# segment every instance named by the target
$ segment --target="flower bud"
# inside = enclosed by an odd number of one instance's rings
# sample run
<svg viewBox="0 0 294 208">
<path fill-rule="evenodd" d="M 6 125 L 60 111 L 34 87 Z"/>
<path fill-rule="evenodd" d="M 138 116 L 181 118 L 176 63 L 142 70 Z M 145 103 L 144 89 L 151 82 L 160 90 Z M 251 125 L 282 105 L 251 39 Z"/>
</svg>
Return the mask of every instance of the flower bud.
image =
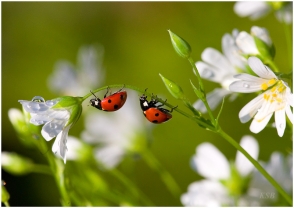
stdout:
<svg viewBox="0 0 294 208">
<path fill-rule="evenodd" d="M 6 184 L 4 183 L 6 182 L 2 181 L 2 188 L 1 192 L 2 190 L 1 198 L 1 202 L 5 203 L 8 202 L 8 201 L 10 197 L 10 195 L 6 189 L 4 185 Z"/>
<path fill-rule="evenodd" d="M 168 90 L 172 95 L 174 97 L 181 100 L 185 99 L 185 96 L 181 87 L 174 82 L 164 77 L 160 74 L 159 74 L 161 77 L 165 85 Z"/>
<path fill-rule="evenodd" d="M 190 57 L 191 49 L 190 45 L 183 39 L 175 34 L 169 30 L 167 31 L 169 32 L 172 44 L 175 50 L 180 56 L 184 58 L 188 58 Z"/>
<path fill-rule="evenodd" d="M 31 172 L 33 165 L 32 161 L 29 159 L 19 155 L 17 153 L 7 152 L 2 152 L 2 155 L 1 160 L 3 169 L 8 172 L 12 174 L 19 175 L 23 175 Z"/>
</svg>

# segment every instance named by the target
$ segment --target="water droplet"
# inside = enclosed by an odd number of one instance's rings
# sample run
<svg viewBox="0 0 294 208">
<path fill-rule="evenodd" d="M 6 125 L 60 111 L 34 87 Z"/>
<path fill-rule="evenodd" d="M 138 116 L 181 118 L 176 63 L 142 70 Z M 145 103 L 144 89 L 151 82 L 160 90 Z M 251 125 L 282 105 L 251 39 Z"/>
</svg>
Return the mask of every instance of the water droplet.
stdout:
<svg viewBox="0 0 294 208">
<path fill-rule="evenodd" d="M 47 106 L 52 106 L 56 104 L 57 102 L 58 101 L 47 100 L 46 103 Z"/>
<path fill-rule="evenodd" d="M 281 128 L 281 130 L 284 126 L 284 124 L 282 122 L 280 125 L 279 123 L 279 128 Z"/>
<path fill-rule="evenodd" d="M 45 101 L 46 100 L 42 97 L 40 96 L 36 96 L 31 100 L 34 102 L 40 102 L 44 103 Z"/>
<path fill-rule="evenodd" d="M 50 125 L 50 128 L 55 129 L 57 128 L 57 124 L 51 122 L 49 125 Z"/>
<path fill-rule="evenodd" d="M 250 85 L 246 83 L 245 84 L 244 82 L 243 87 L 248 88 L 250 87 Z"/>
</svg>

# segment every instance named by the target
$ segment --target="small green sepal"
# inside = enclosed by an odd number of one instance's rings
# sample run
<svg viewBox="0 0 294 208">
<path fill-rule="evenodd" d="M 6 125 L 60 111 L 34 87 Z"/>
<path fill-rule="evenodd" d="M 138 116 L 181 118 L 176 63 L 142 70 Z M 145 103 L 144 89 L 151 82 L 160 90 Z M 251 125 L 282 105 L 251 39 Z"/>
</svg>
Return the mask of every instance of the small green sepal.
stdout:
<svg viewBox="0 0 294 208">
<path fill-rule="evenodd" d="M 171 95 L 177 99 L 184 100 L 185 98 L 184 92 L 183 91 L 181 87 L 174 82 L 164 77 L 160 74 L 159 74 L 163 81 L 166 87 L 167 88 Z"/>
<path fill-rule="evenodd" d="M 183 39 L 175 34 L 169 30 L 167 31 L 169 32 L 172 44 L 175 50 L 178 54 L 179 55 L 184 58 L 189 58 L 191 53 L 191 48 L 189 44 Z"/>
</svg>

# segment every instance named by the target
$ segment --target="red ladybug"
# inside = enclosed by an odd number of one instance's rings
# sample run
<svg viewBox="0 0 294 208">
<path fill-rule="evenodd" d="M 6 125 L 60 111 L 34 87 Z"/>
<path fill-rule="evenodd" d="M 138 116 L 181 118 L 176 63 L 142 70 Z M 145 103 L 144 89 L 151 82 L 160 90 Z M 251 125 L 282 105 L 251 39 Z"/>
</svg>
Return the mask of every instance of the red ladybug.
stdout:
<svg viewBox="0 0 294 208">
<path fill-rule="evenodd" d="M 95 97 L 96 98 L 91 99 L 90 102 L 91 106 L 92 106 L 100 110 L 106 111 L 110 111 L 110 112 L 119 110 L 124 104 L 126 102 L 127 96 L 127 92 L 125 91 L 120 91 L 124 88 L 122 88 L 116 92 L 108 96 L 107 95 L 109 88 L 107 88 L 107 91 L 105 95 L 103 100 L 100 100 L 95 94 L 91 92 Z"/>
<path fill-rule="evenodd" d="M 143 94 L 140 98 L 140 102 L 141 108 L 143 111 L 144 116 L 151 122 L 155 124 L 159 124 L 167 121 L 171 119 L 172 118 L 172 114 L 171 114 L 174 108 L 178 107 L 177 106 L 169 110 L 160 107 L 164 105 L 165 104 L 158 105 L 156 106 L 157 102 L 158 103 L 156 99 L 151 99 L 151 101 L 149 103 L 147 100 L 147 96 L 146 96 Z"/>
</svg>

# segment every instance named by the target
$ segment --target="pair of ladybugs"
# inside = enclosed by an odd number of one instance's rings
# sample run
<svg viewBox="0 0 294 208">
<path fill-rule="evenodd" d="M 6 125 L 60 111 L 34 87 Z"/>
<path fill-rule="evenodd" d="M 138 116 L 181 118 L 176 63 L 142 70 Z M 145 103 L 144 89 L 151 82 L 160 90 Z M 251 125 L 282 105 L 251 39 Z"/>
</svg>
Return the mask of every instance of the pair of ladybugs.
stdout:
<svg viewBox="0 0 294 208">
<path fill-rule="evenodd" d="M 150 122 L 158 124 L 165 122 L 171 119 L 172 117 L 171 111 L 172 112 L 174 108 L 170 110 L 165 109 L 161 108 L 164 104 L 159 105 L 155 105 L 159 102 L 156 99 L 152 98 L 150 102 L 147 101 L 147 97 L 144 93 L 140 98 L 140 105 L 144 115 Z M 107 91 L 102 100 L 98 98 L 95 94 L 91 92 L 95 97 L 96 98 L 91 99 L 90 102 L 91 106 L 92 106 L 100 110 L 106 111 L 110 111 L 110 112 L 118 110 L 123 106 L 127 98 L 127 92 L 125 91 L 120 91 L 124 88 L 122 88 L 116 92 L 107 96 L 108 92 L 109 92 L 109 88 L 107 88 Z"/>
</svg>

